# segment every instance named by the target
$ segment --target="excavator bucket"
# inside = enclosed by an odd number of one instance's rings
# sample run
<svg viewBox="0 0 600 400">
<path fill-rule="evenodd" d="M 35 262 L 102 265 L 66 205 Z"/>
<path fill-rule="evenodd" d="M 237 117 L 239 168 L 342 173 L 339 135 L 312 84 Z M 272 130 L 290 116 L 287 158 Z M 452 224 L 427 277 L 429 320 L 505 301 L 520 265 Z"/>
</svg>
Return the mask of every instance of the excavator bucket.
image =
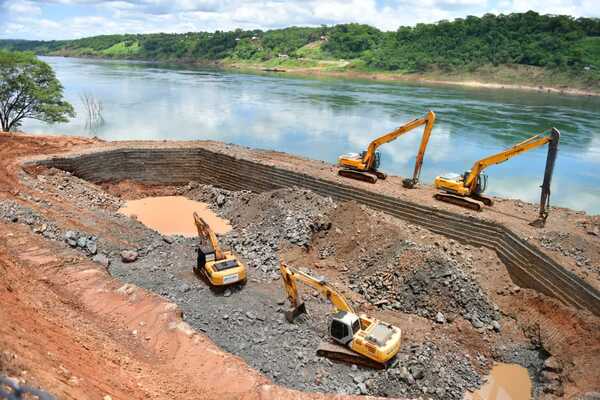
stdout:
<svg viewBox="0 0 600 400">
<path fill-rule="evenodd" d="M 402 184 L 404 188 L 408 188 L 410 189 L 415 187 L 417 182 L 416 181 L 415 179 L 409 178 L 405 178 L 404 180 L 403 178 Z"/>
<path fill-rule="evenodd" d="M 307 312 L 304 301 L 297 306 L 298 307 L 293 307 L 286 311 L 284 313 L 285 316 L 287 321 L 291 323 L 292 322 L 298 317 L 303 314 L 307 314 Z"/>
</svg>

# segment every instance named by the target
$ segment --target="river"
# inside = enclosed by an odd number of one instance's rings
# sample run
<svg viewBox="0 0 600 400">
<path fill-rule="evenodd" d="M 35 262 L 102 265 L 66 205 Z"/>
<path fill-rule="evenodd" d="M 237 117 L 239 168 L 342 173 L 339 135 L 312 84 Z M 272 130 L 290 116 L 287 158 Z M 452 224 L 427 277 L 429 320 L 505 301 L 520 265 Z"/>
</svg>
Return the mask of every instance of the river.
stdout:
<svg viewBox="0 0 600 400">
<path fill-rule="evenodd" d="M 65 88 L 65 97 L 75 106 L 78 116 L 69 123 L 50 125 L 31 120 L 24 122 L 23 131 L 35 133 L 59 133 L 73 135 L 94 135 L 107 140 L 146 139 L 213 139 L 259 148 L 273 149 L 334 163 L 339 154 L 363 150 L 372 139 L 432 109 L 438 116 L 426 155 L 421 180 L 430 184 L 436 175 L 465 171 L 478 159 L 492 154 L 553 126 L 561 131 L 561 143 L 552 186 L 551 204 L 600 214 L 600 98 L 568 96 L 531 92 L 367 81 L 287 77 L 283 74 L 248 74 L 188 67 L 158 65 L 135 62 L 42 57 L 52 66 Z M 537 202 L 545 164 L 546 148 L 539 148 L 488 169 L 488 194 Z M 383 171 L 402 176 L 411 175 L 420 136 L 420 129 L 381 147 Z M 91 94 L 103 103 L 104 126 L 92 129 L 86 126 L 87 117 L 81 98 L 82 93 Z"/>
</svg>

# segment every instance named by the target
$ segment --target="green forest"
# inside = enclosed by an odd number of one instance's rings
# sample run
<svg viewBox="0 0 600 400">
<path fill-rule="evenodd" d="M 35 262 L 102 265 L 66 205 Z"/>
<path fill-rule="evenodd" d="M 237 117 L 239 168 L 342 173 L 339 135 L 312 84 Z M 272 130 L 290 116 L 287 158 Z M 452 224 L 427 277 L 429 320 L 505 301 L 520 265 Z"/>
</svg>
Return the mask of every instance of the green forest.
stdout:
<svg viewBox="0 0 600 400">
<path fill-rule="evenodd" d="M 0 41 L 0 47 L 11 50 L 30 51 L 44 55 L 54 55 L 184 62 L 218 62 L 224 65 L 235 63 L 290 67 L 322 67 L 334 70 L 383 71 L 406 73 L 427 73 L 433 71 L 444 73 L 465 73 L 502 66 L 515 66 L 540 67 L 544 70 L 596 86 L 600 80 L 600 18 L 577 18 L 561 15 L 543 15 L 530 11 L 505 15 L 474 16 L 429 24 L 418 24 L 413 27 L 400 27 L 395 31 L 382 31 L 371 26 L 353 23 L 333 26 L 309 27 L 294 27 L 266 31 L 248 30 L 185 33 L 181 34 L 141 34 L 107 35 L 64 41 L 40 41 L 8 40 Z"/>
</svg>

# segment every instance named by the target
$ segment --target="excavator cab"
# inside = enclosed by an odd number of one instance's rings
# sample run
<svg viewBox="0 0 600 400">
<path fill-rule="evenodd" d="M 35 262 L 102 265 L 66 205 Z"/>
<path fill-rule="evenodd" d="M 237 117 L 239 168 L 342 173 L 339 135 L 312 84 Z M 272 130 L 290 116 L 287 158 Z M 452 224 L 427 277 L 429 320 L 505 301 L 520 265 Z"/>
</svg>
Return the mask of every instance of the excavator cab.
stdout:
<svg viewBox="0 0 600 400">
<path fill-rule="evenodd" d="M 475 194 L 479 194 L 484 193 L 487 188 L 488 177 L 486 174 L 480 173 L 477 179 L 477 183 L 475 191 Z"/>
<path fill-rule="evenodd" d="M 361 328 L 360 324 L 360 320 L 358 316 L 344 311 L 340 311 L 332 315 L 329 327 L 331 337 L 337 342 L 343 345 L 348 345 L 353 339 L 355 334 L 359 332 Z"/>
<path fill-rule="evenodd" d="M 374 155 L 374 159 L 372 165 L 372 167 L 374 170 L 378 170 L 380 166 L 381 162 L 381 152 L 379 151 L 375 151 Z M 360 153 L 360 158 L 363 159 L 364 159 L 367 153 L 367 151 L 364 151 Z"/>
<path fill-rule="evenodd" d="M 477 182 L 474 189 L 473 194 L 475 195 L 479 194 L 484 193 L 487 188 L 488 177 L 485 173 L 480 173 L 477 177 Z M 470 173 L 470 169 L 463 174 L 461 178 L 463 183 L 466 182 Z"/>
</svg>

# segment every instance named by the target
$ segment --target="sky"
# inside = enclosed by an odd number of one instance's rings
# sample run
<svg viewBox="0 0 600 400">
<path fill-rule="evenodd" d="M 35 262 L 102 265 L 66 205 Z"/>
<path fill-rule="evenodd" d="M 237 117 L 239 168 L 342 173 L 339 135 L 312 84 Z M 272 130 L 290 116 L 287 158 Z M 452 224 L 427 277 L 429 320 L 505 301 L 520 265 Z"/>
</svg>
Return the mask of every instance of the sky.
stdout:
<svg viewBox="0 0 600 400">
<path fill-rule="evenodd" d="M 600 0 L 368 0 L 276 0 L 260 1 L 238 0 L 118 0 L 105 1 L 89 0 L 0 0 L 0 39 L 12 38 L 44 40 L 81 38 L 100 34 L 207 31 L 241 29 L 269 29 L 293 26 L 313 26 L 353 22 L 364 23 L 386 30 L 395 30 L 398 26 L 449 20 L 470 15 L 480 16 L 486 13 L 507 13 L 534 10 L 542 14 L 565 14 L 577 17 L 600 17 Z"/>
</svg>

